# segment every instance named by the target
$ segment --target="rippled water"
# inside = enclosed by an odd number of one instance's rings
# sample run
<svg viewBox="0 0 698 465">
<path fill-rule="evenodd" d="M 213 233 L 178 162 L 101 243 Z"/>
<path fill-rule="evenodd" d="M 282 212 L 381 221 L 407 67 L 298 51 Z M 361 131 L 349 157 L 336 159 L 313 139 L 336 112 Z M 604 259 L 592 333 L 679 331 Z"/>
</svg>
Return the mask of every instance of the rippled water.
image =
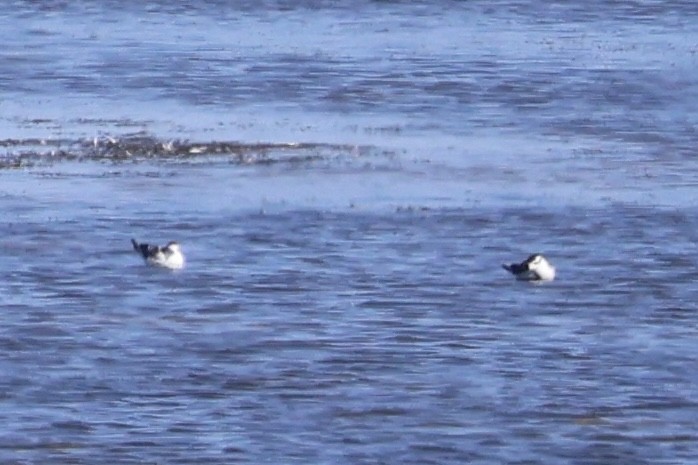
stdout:
<svg viewBox="0 0 698 465">
<path fill-rule="evenodd" d="M 692 2 L 587 2 L 569 5 L 511 1 L 498 2 L 364 2 L 347 4 L 290 2 L 85 2 L 81 4 L 14 2 L 0 21 L 0 300 L 3 318 L 0 333 L 0 458 L 3 463 L 137 463 L 694 464 L 698 459 L 698 340 L 695 319 L 698 218 L 695 162 L 697 9 Z M 188 266 L 176 273 L 146 267 L 130 247 L 130 237 L 152 242 L 181 241 Z M 546 285 L 518 284 L 499 265 L 543 251 L 558 268 L 558 279 Z"/>
</svg>

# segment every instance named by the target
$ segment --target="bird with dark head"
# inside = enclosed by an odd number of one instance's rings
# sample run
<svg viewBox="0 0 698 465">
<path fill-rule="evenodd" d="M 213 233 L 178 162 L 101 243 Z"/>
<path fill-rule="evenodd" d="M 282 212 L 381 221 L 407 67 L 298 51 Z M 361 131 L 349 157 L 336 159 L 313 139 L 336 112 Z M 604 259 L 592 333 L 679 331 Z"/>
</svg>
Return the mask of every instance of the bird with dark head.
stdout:
<svg viewBox="0 0 698 465">
<path fill-rule="evenodd" d="M 184 268 L 185 260 L 179 243 L 172 241 L 162 247 L 145 243 L 138 243 L 135 239 L 131 239 L 134 250 L 140 254 L 147 264 L 172 269 L 179 269 Z"/>
</svg>

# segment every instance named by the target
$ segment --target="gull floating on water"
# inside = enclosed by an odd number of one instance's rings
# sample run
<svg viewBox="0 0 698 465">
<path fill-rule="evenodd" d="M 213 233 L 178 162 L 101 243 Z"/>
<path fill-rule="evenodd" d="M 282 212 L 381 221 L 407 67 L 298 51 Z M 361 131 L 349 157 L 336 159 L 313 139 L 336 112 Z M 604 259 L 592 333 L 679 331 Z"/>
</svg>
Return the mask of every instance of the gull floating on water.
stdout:
<svg viewBox="0 0 698 465">
<path fill-rule="evenodd" d="M 556 270 L 542 254 L 533 254 L 519 264 L 502 265 L 504 269 L 510 272 L 515 276 L 517 280 L 528 281 L 552 281 L 555 277 Z"/>
<path fill-rule="evenodd" d="M 180 269 L 184 267 L 185 260 L 179 244 L 173 240 L 163 247 L 142 243 L 138 243 L 135 239 L 131 239 L 134 249 L 143 257 L 147 264 L 172 269 Z"/>
</svg>

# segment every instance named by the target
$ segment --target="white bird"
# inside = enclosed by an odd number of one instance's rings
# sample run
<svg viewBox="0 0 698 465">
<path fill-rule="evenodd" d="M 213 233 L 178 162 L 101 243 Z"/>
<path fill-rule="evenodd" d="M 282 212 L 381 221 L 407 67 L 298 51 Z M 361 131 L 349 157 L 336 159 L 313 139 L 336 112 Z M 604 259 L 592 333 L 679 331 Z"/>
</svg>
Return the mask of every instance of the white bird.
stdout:
<svg viewBox="0 0 698 465">
<path fill-rule="evenodd" d="M 139 244 L 135 239 L 131 239 L 134 250 L 138 252 L 149 265 L 158 266 L 170 269 L 180 269 L 184 267 L 185 259 L 178 242 L 172 241 L 163 247 L 142 243 Z"/>
<path fill-rule="evenodd" d="M 555 279 L 556 270 L 542 254 L 533 254 L 519 264 L 502 265 L 504 269 L 510 272 L 515 276 L 517 280 L 528 281 L 551 281 Z"/>
</svg>

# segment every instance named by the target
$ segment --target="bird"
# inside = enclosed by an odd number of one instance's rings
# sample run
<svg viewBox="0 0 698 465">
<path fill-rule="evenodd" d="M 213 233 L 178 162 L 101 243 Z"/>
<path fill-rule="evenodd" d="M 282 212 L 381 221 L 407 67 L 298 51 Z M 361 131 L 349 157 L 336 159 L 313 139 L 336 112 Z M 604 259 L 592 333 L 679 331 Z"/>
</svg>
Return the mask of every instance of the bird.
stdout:
<svg viewBox="0 0 698 465">
<path fill-rule="evenodd" d="M 184 267 L 185 259 L 178 242 L 172 241 L 167 244 L 163 247 L 142 243 L 138 243 L 135 239 L 131 239 L 134 250 L 140 254 L 147 264 L 172 269 L 180 269 Z"/>
<path fill-rule="evenodd" d="M 550 281 L 554 280 L 556 272 L 555 268 L 550 263 L 542 254 L 533 254 L 521 263 L 503 264 L 502 267 L 513 274 L 517 280 L 528 281 Z"/>
</svg>

